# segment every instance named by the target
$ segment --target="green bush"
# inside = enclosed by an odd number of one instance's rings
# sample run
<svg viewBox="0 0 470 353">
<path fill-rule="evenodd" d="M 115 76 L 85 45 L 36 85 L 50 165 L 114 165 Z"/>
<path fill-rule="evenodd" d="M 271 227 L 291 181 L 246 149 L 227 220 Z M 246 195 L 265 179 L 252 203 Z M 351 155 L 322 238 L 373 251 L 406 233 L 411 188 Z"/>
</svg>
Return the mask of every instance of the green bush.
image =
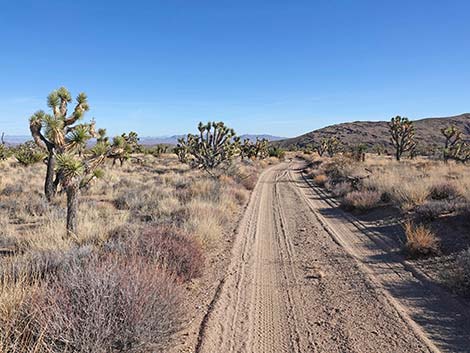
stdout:
<svg viewBox="0 0 470 353">
<path fill-rule="evenodd" d="M 28 141 L 18 147 L 14 153 L 15 157 L 20 164 L 24 166 L 28 166 L 36 163 L 41 161 L 46 157 L 45 153 L 38 148 L 34 142 Z"/>
</svg>

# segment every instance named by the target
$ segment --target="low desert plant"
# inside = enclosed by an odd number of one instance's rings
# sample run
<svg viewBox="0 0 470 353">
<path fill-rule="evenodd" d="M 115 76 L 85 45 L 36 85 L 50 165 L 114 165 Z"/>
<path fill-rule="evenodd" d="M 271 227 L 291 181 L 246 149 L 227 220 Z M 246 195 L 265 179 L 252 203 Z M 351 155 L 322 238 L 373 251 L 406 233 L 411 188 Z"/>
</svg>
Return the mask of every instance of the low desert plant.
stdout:
<svg viewBox="0 0 470 353">
<path fill-rule="evenodd" d="M 241 179 L 241 184 L 248 190 L 253 190 L 257 184 L 258 176 L 256 173 L 252 173 L 252 174 L 246 176 Z"/>
<path fill-rule="evenodd" d="M 453 268 L 445 272 L 445 280 L 450 286 L 452 288 L 458 292 L 466 296 L 470 296 L 470 248 L 463 251 L 457 255 Z"/>
<path fill-rule="evenodd" d="M 184 281 L 188 281 L 201 275 L 203 270 L 204 262 L 204 258 L 201 246 L 193 239 L 182 231 L 172 227 L 156 225 L 150 225 L 143 227 L 139 227 L 128 225 L 115 229 L 106 246 L 107 249 L 129 257 L 138 256 L 148 260 L 150 263 L 155 264 Z"/>
<path fill-rule="evenodd" d="M 422 220 L 422 221 L 426 221 L 430 222 L 436 219 L 440 216 L 444 214 L 452 212 L 456 210 L 456 206 L 455 202 L 450 201 L 446 200 L 430 200 L 418 206 L 415 210 L 416 216 Z"/>
<path fill-rule="evenodd" d="M 180 300 L 181 296 L 179 288 L 170 277 L 161 270 L 142 262 L 137 258 L 94 258 L 83 266 L 74 268 L 66 274 L 59 276 L 42 287 L 21 309 L 24 321 L 27 317 L 31 322 L 25 334 L 29 333 L 34 337 L 41 337 L 43 343 L 39 352 L 63 352 L 67 351 L 80 352 L 146 352 L 163 350 L 172 334 L 178 330 L 181 320 Z"/>
<path fill-rule="evenodd" d="M 436 200 L 454 199 L 460 196 L 460 192 L 454 184 L 447 182 L 441 182 L 441 183 L 433 185 L 431 187 L 429 191 L 429 198 Z"/>
<path fill-rule="evenodd" d="M 379 203 L 381 198 L 381 194 L 379 192 L 371 190 L 363 190 L 361 191 L 353 191 L 349 193 L 345 196 L 341 202 L 342 207 L 348 210 L 353 210 L 366 211 L 377 207 Z"/>
<path fill-rule="evenodd" d="M 434 233 L 427 227 L 423 225 L 415 225 L 411 222 L 407 221 L 404 225 L 405 234 L 406 238 L 405 248 L 408 254 L 413 257 L 422 256 L 432 255 L 437 253 L 439 248 L 439 244 L 437 239 Z"/>
<path fill-rule="evenodd" d="M 350 183 L 348 182 L 340 182 L 336 184 L 334 184 L 326 183 L 325 186 L 328 190 L 332 192 L 334 196 L 339 197 L 343 197 L 352 191 L 352 187 Z"/>
</svg>

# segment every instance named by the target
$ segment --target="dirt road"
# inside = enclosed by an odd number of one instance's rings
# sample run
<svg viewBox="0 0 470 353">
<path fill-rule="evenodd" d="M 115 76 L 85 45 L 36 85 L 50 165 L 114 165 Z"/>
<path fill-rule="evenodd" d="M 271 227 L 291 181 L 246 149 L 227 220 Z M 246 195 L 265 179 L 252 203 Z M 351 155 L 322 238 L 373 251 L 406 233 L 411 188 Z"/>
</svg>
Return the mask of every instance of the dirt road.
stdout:
<svg viewBox="0 0 470 353">
<path fill-rule="evenodd" d="M 280 164 L 264 172 L 255 189 L 242 221 L 234 244 L 231 264 L 224 282 L 216 296 L 201 330 L 197 352 L 212 353 L 247 352 L 251 353 L 298 352 L 434 352 L 440 351 L 420 324 L 416 324 L 409 312 L 386 288 L 386 279 L 395 280 L 397 275 L 396 268 L 385 266 L 375 268 L 363 261 L 366 254 L 359 251 L 354 238 L 339 238 L 319 210 L 324 204 L 319 204 L 307 193 L 313 191 L 302 177 L 300 170 L 302 166 L 300 162 Z"/>
</svg>

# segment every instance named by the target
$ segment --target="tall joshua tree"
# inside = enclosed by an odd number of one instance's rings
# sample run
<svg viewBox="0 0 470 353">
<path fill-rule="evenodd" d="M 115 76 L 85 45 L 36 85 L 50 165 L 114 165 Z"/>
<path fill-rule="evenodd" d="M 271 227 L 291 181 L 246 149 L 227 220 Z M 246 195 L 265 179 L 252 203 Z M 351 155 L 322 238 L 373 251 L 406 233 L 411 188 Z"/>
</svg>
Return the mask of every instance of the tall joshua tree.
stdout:
<svg viewBox="0 0 470 353">
<path fill-rule="evenodd" d="M 50 93 L 47 99 L 48 106 L 52 109 L 52 114 L 48 114 L 41 110 L 34 113 L 30 119 L 30 130 L 33 138 L 36 144 L 47 152 L 47 168 L 44 188 L 45 196 L 50 202 L 57 192 L 57 188 L 60 182 L 60 173 L 55 174 L 56 154 L 65 152 L 67 140 L 66 136 L 77 145 L 83 146 L 83 141 L 87 139 L 86 128 L 82 125 L 74 125 L 83 115 L 89 108 L 86 93 L 80 93 L 76 99 L 76 104 L 72 113 L 68 116 L 68 106 L 72 101 L 70 92 L 66 88 L 62 87 Z"/>
<path fill-rule="evenodd" d="M 395 149 L 395 157 L 398 162 L 401 158 L 404 152 L 411 151 L 417 146 L 414 140 L 415 135 L 415 131 L 413 123 L 406 117 L 397 116 L 392 118 L 389 124 L 389 129 L 391 137 L 391 142 Z"/>
</svg>

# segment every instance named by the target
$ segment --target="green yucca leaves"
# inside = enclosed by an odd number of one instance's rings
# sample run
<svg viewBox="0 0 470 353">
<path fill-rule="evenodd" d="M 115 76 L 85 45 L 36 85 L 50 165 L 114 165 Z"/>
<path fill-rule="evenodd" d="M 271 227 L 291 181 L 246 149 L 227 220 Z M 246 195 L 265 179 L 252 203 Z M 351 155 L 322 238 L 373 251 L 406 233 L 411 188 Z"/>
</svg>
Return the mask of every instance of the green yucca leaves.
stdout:
<svg viewBox="0 0 470 353">
<path fill-rule="evenodd" d="M 80 92 L 76 99 L 76 100 L 78 104 L 83 104 L 87 103 L 87 96 L 84 92 Z"/>
<path fill-rule="evenodd" d="M 64 123 L 63 119 L 57 118 L 49 114 L 45 114 L 42 120 L 45 128 L 45 134 L 46 138 L 58 146 L 62 146 L 65 144 Z"/>
<path fill-rule="evenodd" d="M 50 108 L 54 108 L 58 107 L 60 103 L 60 99 L 58 93 L 57 95 L 57 91 L 53 91 L 47 98 L 47 103 Z"/>
<path fill-rule="evenodd" d="M 70 131 L 66 138 L 67 146 L 67 150 L 76 150 L 80 152 L 84 149 L 87 141 L 93 137 L 90 131 L 90 126 L 85 124 L 81 124 L 83 125 L 78 125 L 74 127 L 72 131 Z"/>
<path fill-rule="evenodd" d="M 73 100 L 72 99 L 70 92 L 64 87 L 60 87 L 59 89 L 55 91 L 59 98 L 64 101 L 68 103 L 69 103 Z"/>
<path fill-rule="evenodd" d="M 75 178 L 83 175 L 85 171 L 85 167 L 82 161 L 76 158 L 70 154 L 65 153 L 63 154 L 59 154 L 55 157 L 57 162 L 56 167 L 57 170 L 61 175 L 65 181 L 69 181 Z"/>
</svg>

